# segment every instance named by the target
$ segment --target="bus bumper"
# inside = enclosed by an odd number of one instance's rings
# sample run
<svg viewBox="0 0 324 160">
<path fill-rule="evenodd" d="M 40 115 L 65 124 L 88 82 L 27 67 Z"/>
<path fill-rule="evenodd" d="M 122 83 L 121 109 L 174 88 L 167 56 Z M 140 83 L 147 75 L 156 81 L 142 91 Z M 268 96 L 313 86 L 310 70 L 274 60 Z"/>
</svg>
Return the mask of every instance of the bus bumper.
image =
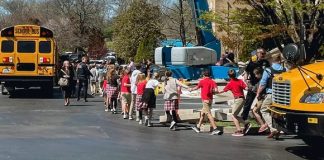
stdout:
<svg viewBox="0 0 324 160">
<path fill-rule="evenodd" d="M 273 125 L 274 127 L 287 133 L 296 134 L 302 136 L 324 136 L 324 113 L 319 113 L 301 112 L 288 110 L 284 110 L 273 106 L 269 108 L 273 119 Z"/>
<path fill-rule="evenodd" d="M 44 82 L 52 81 L 54 77 L 52 76 L 36 76 L 38 77 L 34 76 L 0 76 L 0 81 L 3 82 L 31 82 L 35 81 L 39 82 L 46 81 Z"/>
<path fill-rule="evenodd" d="M 12 86 L 25 88 L 26 87 L 36 87 L 48 85 L 53 85 L 54 83 L 54 77 L 50 76 L 41 76 L 37 77 L 31 76 L 0 76 L 0 80 L 2 84 L 3 82 L 5 86 Z"/>
</svg>

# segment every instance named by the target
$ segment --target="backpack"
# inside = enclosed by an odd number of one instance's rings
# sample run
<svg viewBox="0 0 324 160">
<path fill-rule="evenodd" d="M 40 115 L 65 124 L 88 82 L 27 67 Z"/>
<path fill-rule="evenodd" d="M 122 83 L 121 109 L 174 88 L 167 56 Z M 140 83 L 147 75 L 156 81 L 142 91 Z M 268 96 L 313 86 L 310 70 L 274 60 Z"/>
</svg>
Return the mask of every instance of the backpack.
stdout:
<svg viewBox="0 0 324 160">
<path fill-rule="evenodd" d="M 264 71 L 268 73 L 270 76 L 267 82 L 267 84 L 266 88 L 272 89 L 272 83 L 274 76 L 280 74 L 284 72 L 286 72 L 286 68 L 284 68 L 281 70 L 275 70 L 274 68 L 270 67 L 266 69 Z M 268 69 L 270 69 L 270 72 L 267 70 Z"/>
</svg>

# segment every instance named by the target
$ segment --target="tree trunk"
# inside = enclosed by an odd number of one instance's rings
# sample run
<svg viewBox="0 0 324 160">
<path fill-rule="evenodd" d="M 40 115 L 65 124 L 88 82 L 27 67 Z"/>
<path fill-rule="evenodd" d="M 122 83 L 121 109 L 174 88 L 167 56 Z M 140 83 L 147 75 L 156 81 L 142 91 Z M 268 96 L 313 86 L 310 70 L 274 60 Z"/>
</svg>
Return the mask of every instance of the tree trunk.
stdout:
<svg viewBox="0 0 324 160">
<path fill-rule="evenodd" d="M 180 23 L 180 35 L 183 46 L 184 47 L 185 47 L 187 43 L 186 41 L 186 37 L 185 22 L 184 18 L 183 5 L 183 0 L 179 0 L 179 3 L 180 13 L 179 13 L 181 18 Z"/>
</svg>

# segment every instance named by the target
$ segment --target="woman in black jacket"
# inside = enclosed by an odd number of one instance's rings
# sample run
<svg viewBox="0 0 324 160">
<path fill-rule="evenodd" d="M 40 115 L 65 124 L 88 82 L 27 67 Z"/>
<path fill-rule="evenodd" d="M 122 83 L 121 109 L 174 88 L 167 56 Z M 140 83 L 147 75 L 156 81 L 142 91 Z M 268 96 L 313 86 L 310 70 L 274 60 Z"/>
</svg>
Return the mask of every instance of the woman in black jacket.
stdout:
<svg viewBox="0 0 324 160">
<path fill-rule="evenodd" d="M 72 92 L 73 86 L 74 71 L 72 67 L 70 65 L 69 61 L 64 61 L 62 68 L 59 73 L 59 78 L 64 78 L 68 79 L 68 83 L 67 86 L 61 86 L 62 92 L 63 90 L 64 100 L 64 105 L 67 106 L 70 104 L 70 100 Z"/>
</svg>

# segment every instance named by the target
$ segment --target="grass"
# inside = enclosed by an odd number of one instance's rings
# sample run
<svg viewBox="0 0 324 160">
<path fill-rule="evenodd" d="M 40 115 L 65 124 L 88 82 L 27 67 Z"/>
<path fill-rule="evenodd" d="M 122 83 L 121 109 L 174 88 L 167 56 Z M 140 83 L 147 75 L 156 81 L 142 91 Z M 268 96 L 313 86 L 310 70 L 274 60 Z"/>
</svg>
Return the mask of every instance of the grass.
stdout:
<svg viewBox="0 0 324 160">
<path fill-rule="evenodd" d="M 229 121 L 217 121 L 216 124 L 217 122 L 217 126 L 224 127 L 234 127 L 234 123 Z M 252 125 L 252 127 L 259 127 L 258 123 L 253 119 L 249 119 L 249 121 Z"/>
</svg>

